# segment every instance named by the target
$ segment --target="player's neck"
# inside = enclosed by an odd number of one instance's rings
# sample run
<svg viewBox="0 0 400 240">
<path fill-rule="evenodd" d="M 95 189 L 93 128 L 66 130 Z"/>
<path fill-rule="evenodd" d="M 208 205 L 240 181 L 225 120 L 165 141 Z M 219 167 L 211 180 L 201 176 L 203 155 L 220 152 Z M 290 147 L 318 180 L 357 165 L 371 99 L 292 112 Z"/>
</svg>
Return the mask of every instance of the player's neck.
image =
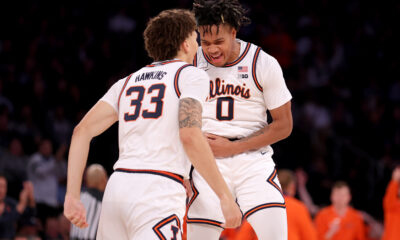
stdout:
<svg viewBox="0 0 400 240">
<path fill-rule="evenodd" d="M 227 63 L 229 63 L 233 62 L 239 57 L 240 53 L 240 49 L 241 45 L 240 42 L 239 42 L 235 40 L 233 47 L 233 49 L 227 61 Z"/>
<path fill-rule="evenodd" d="M 193 62 L 193 58 L 192 58 L 187 54 L 186 54 L 181 51 L 179 51 L 177 55 L 173 58 L 176 59 L 178 59 L 187 63 L 192 64 Z"/>
</svg>

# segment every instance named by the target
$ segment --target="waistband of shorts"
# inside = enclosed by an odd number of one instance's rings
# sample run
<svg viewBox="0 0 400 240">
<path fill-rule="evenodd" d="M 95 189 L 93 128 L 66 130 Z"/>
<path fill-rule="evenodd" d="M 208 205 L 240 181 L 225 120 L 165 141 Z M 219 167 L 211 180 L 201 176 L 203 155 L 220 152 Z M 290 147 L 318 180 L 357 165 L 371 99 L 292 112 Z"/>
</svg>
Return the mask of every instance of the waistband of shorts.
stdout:
<svg viewBox="0 0 400 240">
<path fill-rule="evenodd" d="M 152 174 L 161 176 L 169 178 L 183 185 L 183 176 L 173 173 L 165 171 L 158 170 L 140 169 L 132 169 L 122 168 L 119 168 L 115 169 L 115 172 L 134 173 L 145 174 Z"/>
</svg>

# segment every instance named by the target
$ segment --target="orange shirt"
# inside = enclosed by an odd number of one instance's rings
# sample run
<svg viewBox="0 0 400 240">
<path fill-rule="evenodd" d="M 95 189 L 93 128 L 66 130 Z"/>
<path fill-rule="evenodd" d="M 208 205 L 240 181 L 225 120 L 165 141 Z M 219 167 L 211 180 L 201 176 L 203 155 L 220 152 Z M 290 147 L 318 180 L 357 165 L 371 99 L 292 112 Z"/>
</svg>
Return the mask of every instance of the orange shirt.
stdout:
<svg viewBox="0 0 400 240">
<path fill-rule="evenodd" d="M 293 197 L 285 196 L 288 224 L 288 240 L 317 240 L 317 234 L 310 215 L 305 205 L 300 201 Z M 255 233 L 250 224 L 246 220 L 242 225 L 234 240 L 257 240 L 257 237 Z"/>
<path fill-rule="evenodd" d="M 317 240 L 317 233 L 308 210 L 304 204 L 300 201 L 293 197 L 285 196 L 286 207 L 287 211 L 288 229 L 288 240 Z"/>
<path fill-rule="evenodd" d="M 397 181 L 392 180 L 389 184 L 387 188 L 386 193 L 383 200 L 384 214 L 384 232 L 382 240 L 396 240 L 400 239 L 400 198 L 398 197 L 399 185 Z"/>
<path fill-rule="evenodd" d="M 234 238 L 231 239 L 233 240 L 257 240 L 257 237 L 251 225 L 246 221 L 244 221 L 241 226 L 239 230 Z M 229 240 L 231 240 L 230 238 Z"/>
<path fill-rule="evenodd" d="M 324 208 L 317 214 L 315 219 L 315 223 L 317 230 L 319 240 L 325 240 L 325 235 L 328 231 L 333 220 L 340 218 L 340 223 L 339 230 L 332 236 L 331 240 L 366 240 L 365 231 L 365 226 L 361 214 L 356 210 L 354 208 L 348 207 L 347 211 L 344 216 L 339 216 L 333 206 L 328 207 Z"/>
</svg>

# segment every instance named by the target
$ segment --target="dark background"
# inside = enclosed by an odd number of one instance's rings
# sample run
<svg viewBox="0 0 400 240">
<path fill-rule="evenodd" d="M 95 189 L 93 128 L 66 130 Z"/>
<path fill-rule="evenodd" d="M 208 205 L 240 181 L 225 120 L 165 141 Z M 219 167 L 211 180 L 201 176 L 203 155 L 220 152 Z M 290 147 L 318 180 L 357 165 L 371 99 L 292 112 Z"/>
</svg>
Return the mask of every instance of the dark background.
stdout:
<svg viewBox="0 0 400 240">
<path fill-rule="evenodd" d="M 253 23 L 240 31 L 239 38 L 260 46 L 280 62 L 287 84 L 293 95 L 294 130 L 289 138 L 273 145 L 275 152 L 274 159 L 278 168 L 303 169 L 309 174 L 308 188 L 317 205 L 329 205 L 329 192 L 333 182 L 337 180 L 346 180 L 353 190 L 353 204 L 357 209 L 365 210 L 377 218 L 382 218 L 382 199 L 394 165 L 399 162 L 400 140 L 400 78 L 399 43 L 400 3 L 395 1 L 338 0 L 334 1 L 320 0 L 268 1 L 241 1 L 248 10 Z M 117 80 L 151 62 L 144 50 L 142 33 L 149 18 L 168 8 L 191 8 L 192 1 L 183 0 L 179 1 L 70 1 L 63 3 L 33 0 L 28 2 L 12 1 L 2 2 L 0 8 L 0 147 L 6 148 L 12 138 L 17 137 L 22 140 L 25 154 L 29 156 L 36 151 L 40 138 L 51 138 L 56 149 L 63 144 L 68 144 L 73 128 L 87 111 L 107 90 Z M 88 163 L 99 162 L 111 173 L 113 164 L 118 156 L 117 125 L 93 140 Z"/>
</svg>

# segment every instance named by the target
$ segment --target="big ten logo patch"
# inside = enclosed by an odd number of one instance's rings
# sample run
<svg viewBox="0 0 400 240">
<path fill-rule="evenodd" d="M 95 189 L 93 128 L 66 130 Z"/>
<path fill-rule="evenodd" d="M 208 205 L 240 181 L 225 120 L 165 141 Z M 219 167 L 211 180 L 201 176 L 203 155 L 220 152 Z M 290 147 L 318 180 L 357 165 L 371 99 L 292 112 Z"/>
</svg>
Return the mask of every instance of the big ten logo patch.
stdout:
<svg viewBox="0 0 400 240">
<path fill-rule="evenodd" d="M 248 78 L 248 74 L 245 74 L 239 73 L 238 76 L 239 79 L 247 79 Z"/>
<path fill-rule="evenodd" d="M 153 228 L 154 231 L 160 240 L 181 240 L 182 238 L 181 226 L 179 218 L 174 214 L 157 223 Z"/>
</svg>

